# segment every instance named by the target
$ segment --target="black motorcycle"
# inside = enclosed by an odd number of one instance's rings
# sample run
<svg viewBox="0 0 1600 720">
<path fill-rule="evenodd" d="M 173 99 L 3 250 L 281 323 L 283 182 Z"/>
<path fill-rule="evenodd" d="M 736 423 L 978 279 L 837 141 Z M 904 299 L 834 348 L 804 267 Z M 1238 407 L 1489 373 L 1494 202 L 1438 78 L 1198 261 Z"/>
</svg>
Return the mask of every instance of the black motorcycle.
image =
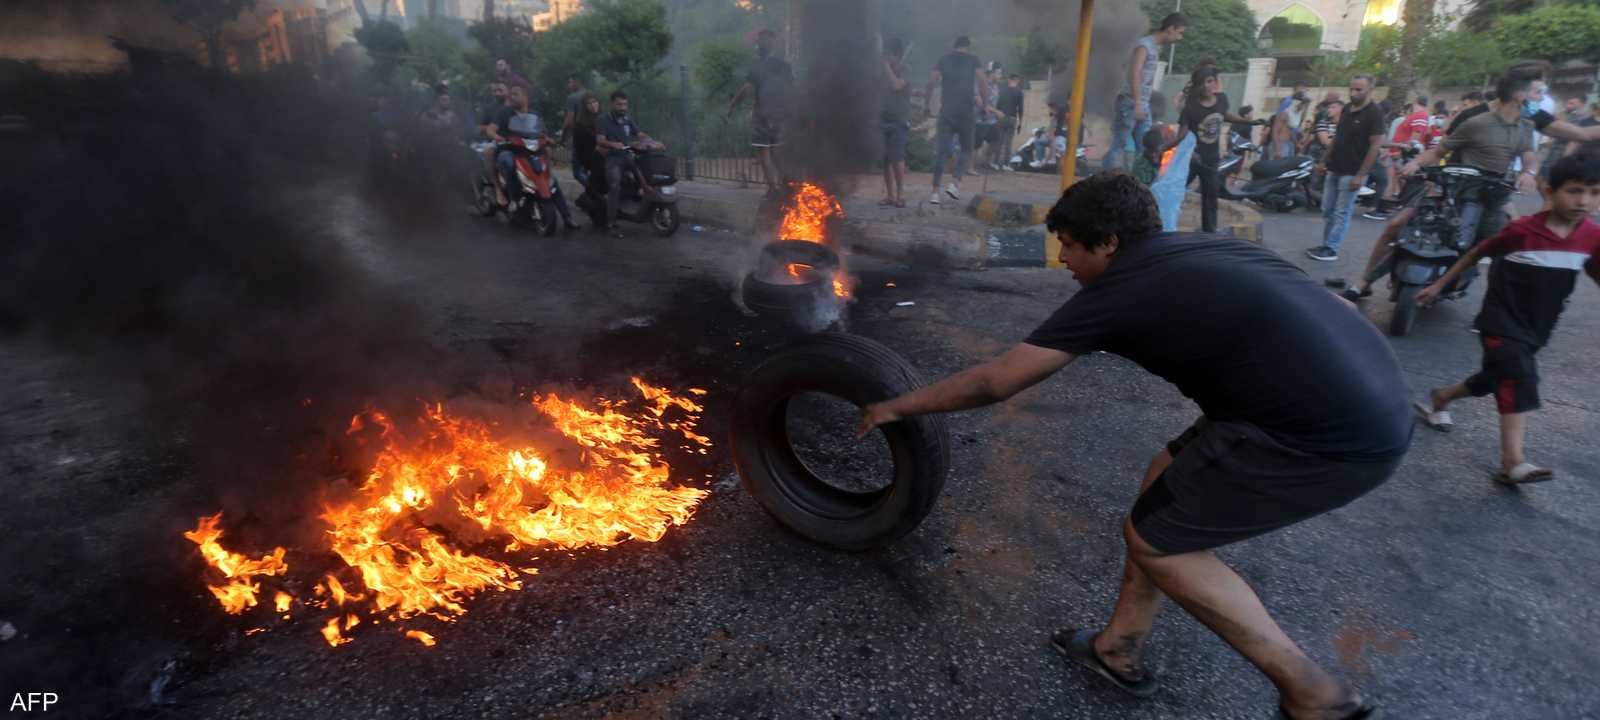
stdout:
<svg viewBox="0 0 1600 720">
<path fill-rule="evenodd" d="M 617 219 L 648 224 L 659 236 L 666 237 L 673 235 L 680 225 L 680 214 L 676 189 L 676 161 L 660 152 L 655 145 L 641 145 L 628 149 L 628 159 L 622 179 L 621 192 L 622 201 L 617 213 Z M 590 177 L 583 194 L 576 201 L 577 206 L 587 213 L 596 227 L 604 227 L 607 215 L 606 179 L 602 177 Z"/>
<path fill-rule="evenodd" d="M 1226 199 L 1250 201 L 1272 211 L 1289 212 L 1301 207 L 1314 208 L 1320 207 L 1320 199 L 1311 190 L 1314 162 L 1309 156 L 1298 155 L 1290 157 L 1258 161 L 1250 167 L 1251 180 L 1235 188 L 1230 188 L 1228 182 L 1222 181 L 1219 196 Z"/>
<path fill-rule="evenodd" d="M 1419 308 L 1415 298 L 1418 291 L 1440 278 L 1470 248 L 1472 241 L 1464 244 L 1460 241 L 1461 205 L 1476 194 L 1486 206 L 1494 206 L 1484 195 L 1509 194 L 1515 186 L 1500 173 L 1493 173 L 1471 165 L 1457 164 L 1425 167 L 1409 182 L 1427 182 L 1433 189 L 1417 201 L 1415 211 L 1397 238 L 1390 264 L 1391 301 L 1395 303 L 1389 329 L 1391 335 L 1404 336 L 1413 328 Z M 1454 300 L 1465 296 L 1478 271 L 1475 266 L 1467 269 L 1439 294 L 1440 299 Z"/>
</svg>

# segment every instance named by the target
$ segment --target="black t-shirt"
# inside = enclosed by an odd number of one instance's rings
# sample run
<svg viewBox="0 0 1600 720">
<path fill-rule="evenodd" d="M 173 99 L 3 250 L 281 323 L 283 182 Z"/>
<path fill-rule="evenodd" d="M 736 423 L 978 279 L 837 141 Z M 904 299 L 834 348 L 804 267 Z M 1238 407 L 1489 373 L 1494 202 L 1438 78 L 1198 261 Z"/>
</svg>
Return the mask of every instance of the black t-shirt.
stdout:
<svg viewBox="0 0 1600 720">
<path fill-rule="evenodd" d="M 612 142 L 626 144 L 631 144 L 641 132 L 631 115 L 618 116 L 611 110 L 600 115 L 599 134 Z M 610 150 L 609 153 L 621 153 L 621 150 Z"/>
<path fill-rule="evenodd" d="M 792 69 L 787 62 L 769 55 L 759 59 L 751 66 L 747 79 L 754 90 L 755 103 L 754 110 L 756 114 L 768 119 L 779 119 L 783 117 L 789 88 L 793 78 Z"/>
<path fill-rule="evenodd" d="M 1241 239 L 1195 233 L 1162 233 L 1122 245 L 1102 274 L 1080 290 L 1026 340 L 1028 344 L 1081 355 L 1099 350 L 1123 356 L 1171 383 L 1198 404 L 1208 419 L 1252 423 L 1289 448 L 1321 456 L 1359 461 L 1400 457 L 1408 447 L 1413 423 L 1406 403 L 1410 394 L 1389 344 L 1371 323 L 1277 254 Z"/>
<path fill-rule="evenodd" d="M 1209 106 L 1201 105 L 1198 95 L 1188 97 L 1179 119 L 1180 124 L 1196 135 L 1195 155 L 1207 165 L 1214 167 L 1220 162 L 1220 140 L 1223 134 L 1224 116 L 1229 110 L 1229 102 L 1225 93 L 1217 93 L 1214 98 L 1214 103 Z"/>
<path fill-rule="evenodd" d="M 976 114 L 975 99 L 976 73 L 982 62 L 975 54 L 953 51 L 945 55 L 939 60 L 936 68 L 941 76 L 941 117 L 955 119 L 975 118 Z"/>
<path fill-rule="evenodd" d="M 510 121 L 518 113 L 511 106 L 507 105 L 501 107 L 494 112 L 491 122 L 496 126 L 498 134 L 502 137 L 511 137 Z"/>
<path fill-rule="evenodd" d="M 1008 86 L 1000 89 L 997 107 L 1003 114 L 1015 118 L 1020 118 L 1023 112 L 1024 102 L 1024 95 L 1021 89 Z"/>
<path fill-rule="evenodd" d="M 1358 111 L 1352 104 L 1343 110 L 1335 130 L 1333 146 L 1325 158 L 1325 166 L 1330 174 L 1338 176 L 1354 175 L 1358 172 L 1371 146 L 1372 135 L 1385 135 L 1382 112 L 1374 103 L 1369 102 Z"/>
</svg>

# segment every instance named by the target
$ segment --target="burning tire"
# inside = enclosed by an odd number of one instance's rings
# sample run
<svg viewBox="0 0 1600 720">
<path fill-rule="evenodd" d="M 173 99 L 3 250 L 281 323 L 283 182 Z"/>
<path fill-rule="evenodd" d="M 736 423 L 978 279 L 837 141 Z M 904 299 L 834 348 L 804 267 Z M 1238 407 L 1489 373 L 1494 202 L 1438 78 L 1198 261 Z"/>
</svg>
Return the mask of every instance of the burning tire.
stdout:
<svg viewBox="0 0 1600 720">
<path fill-rule="evenodd" d="M 838 255 L 831 249 L 818 243 L 788 240 L 773 242 L 763 247 L 755 269 L 744 280 L 741 291 L 745 306 L 764 318 L 775 319 L 787 325 L 809 331 L 816 331 L 827 327 L 839 314 L 839 301 L 833 289 L 834 277 L 840 266 Z"/>
<path fill-rule="evenodd" d="M 736 398 L 731 445 L 744 487 L 780 524 L 815 542 L 838 549 L 856 551 L 883 546 L 911 532 L 926 517 L 942 491 L 948 467 L 948 434 L 940 416 L 920 416 L 880 427 L 893 458 L 892 480 L 884 487 L 864 492 L 847 490 L 823 480 L 799 457 L 791 440 L 787 410 L 791 399 L 803 393 L 820 393 L 843 399 L 859 407 L 889 399 L 922 385 L 913 367 L 889 348 L 860 336 L 830 333 L 811 336 L 780 351 L 753 372 Z"/>
</svg>

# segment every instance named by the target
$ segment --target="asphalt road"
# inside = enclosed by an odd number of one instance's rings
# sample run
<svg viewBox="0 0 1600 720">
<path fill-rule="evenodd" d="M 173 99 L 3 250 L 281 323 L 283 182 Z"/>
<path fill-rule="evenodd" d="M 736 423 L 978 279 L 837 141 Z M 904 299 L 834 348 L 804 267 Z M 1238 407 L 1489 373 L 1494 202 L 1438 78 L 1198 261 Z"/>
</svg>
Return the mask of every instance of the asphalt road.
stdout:
<svg viewBox="0 0 1600 720">
<path fill-rule="evenodd" d="M 1164 686 L 1153 699 L 1134 702 L 1058 658 L 1045 643 L 1055 627 L 1100 623 L 1109 613 L 1123 560 L 1118 529 L 1149 456 L 1196 417 L 1196 408 L 1173 388 L 1115 356 L 1093 356 L 1003 405 L 950 417 L 954 455 L 945 495 L 920 530 L 886 550 L 846 555 L 817 548 L 775 526 L 740 488 L 725 451 L 675 465 L 683 482 L 713 490 L 693 520 L 658 543 L 548 555 L 523 591 L 478 597 L 457 623 L 425 625 L 440 643 L 427 649 L 392 632 L 370 632 L 337 649 L 325 646 L 314 623 L 290 623 L 252 637 L 210 605 L 186 542 L 176 535 L 210 499 L 167 438 L 148 436 L 133 398 L 93 386 L 75 364 L 33 345 L 6 344 L 0 355 L 15 374 L 0 397 L 4 550 L 0 614 L 19 634 L 0 645 L 0 692 L 47 690 L 61 694 L 57 715 L 210 718 L 725 717 L 1270 718 L 1275 707 L 1273 688 L 1209 632 L 1171 605 L 1158 623 L 1151 652 Z M 1220 551 L 1254 586 L 1293 639 L 1399 718 L 1600 718 L 1600 652 L 1593 643 L 1599 583 L 1600 429 L 1600 292 L 1583 283 L 1541 364 L 1545 408 L 1531 420 L 1530 457 L 1561 472 L 1557 481 L 1511 491 L 1489 481 L 1497 456 L 1496 417 L 1488 400 L 1460 404 L 1454 434 L 1420 431 L 1402 469 L 1389 484 L 1338 512 Z M 731 297 L 753 242 L 715 231 L 611 239 L 585 235 L 547 240 L 477 219 L 397 249 L 364 225 L 360 207 L 337 207 L 348 251 L 428 308 L 437 343 L 476 363 L 485 381 L 458 385 L 461 396 L 550 379 L 583 384 L 635 372 L 661 385 L 710 389 L 702 431 L 721 441 L 738 380 L 784 338 L 735 309 Z M 992 356 L 1023 337 L 1076 289 L 1062 270 L 945 271 L 855 259 L 861 286 L 848 329 L 890 344 L 932 380 Z M 1478 363 L 1472 300 L 1427 311 L 1413 335 L 1393 342 L 1416 392 L 1468 376 Z M 1267 243 L 1320 277 L 1350 271 L 1361 257 L 1326 266 L 1303 258 L 1321 223 L 1305 215 L 1268 218 Z M 1349 248 L 1369 248 L 1378 224 L 1358 220 Z M 1387 320 L 1387 303 L 1369 300 L 1364 310 L 1378 324 Z"/>
</svg>

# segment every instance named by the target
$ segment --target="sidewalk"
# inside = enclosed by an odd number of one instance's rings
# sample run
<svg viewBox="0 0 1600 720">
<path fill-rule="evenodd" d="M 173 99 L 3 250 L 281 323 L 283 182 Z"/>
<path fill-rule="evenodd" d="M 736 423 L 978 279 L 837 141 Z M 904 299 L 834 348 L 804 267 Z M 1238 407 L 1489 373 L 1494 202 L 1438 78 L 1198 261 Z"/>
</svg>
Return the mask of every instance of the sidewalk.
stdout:
<svg viewBox="0 0 1600 720">
<path fill-rule="evenodd" d="M 1059 242 L 1042 228 L 1045 214 L 1059 196 L 1059 177 L 1053 174 L 999 173 L 965 178 L 961 186 L 962 198 L 957 201 L 942 195 L 940 205 L 930 204 L 931 174 L 910 172 L 906 178 L 907 208 L 883 207 L 877 204 L 884 196 L 881 175 L 850 175 L 837 182 L 836 193 L 845 212 L 843 245 L 856 252 L 910 262 L 969 268 L 989 266 L 1058 267 Z M 763 185 L 701 180 L 678 182 L 679 206 L 686 224 L 707 224 L 743 233 L 771 232 L 781 215 L 781 208 L 766 199 Z M 1221 231 L 1255 242 L 1261 242 L 1262 215 L 1241 203 L 1220 201 Z M 1191 192 L 1180 217 L 1180 230 L 1198 229 L 1199 197 Z"/>
</svg>

